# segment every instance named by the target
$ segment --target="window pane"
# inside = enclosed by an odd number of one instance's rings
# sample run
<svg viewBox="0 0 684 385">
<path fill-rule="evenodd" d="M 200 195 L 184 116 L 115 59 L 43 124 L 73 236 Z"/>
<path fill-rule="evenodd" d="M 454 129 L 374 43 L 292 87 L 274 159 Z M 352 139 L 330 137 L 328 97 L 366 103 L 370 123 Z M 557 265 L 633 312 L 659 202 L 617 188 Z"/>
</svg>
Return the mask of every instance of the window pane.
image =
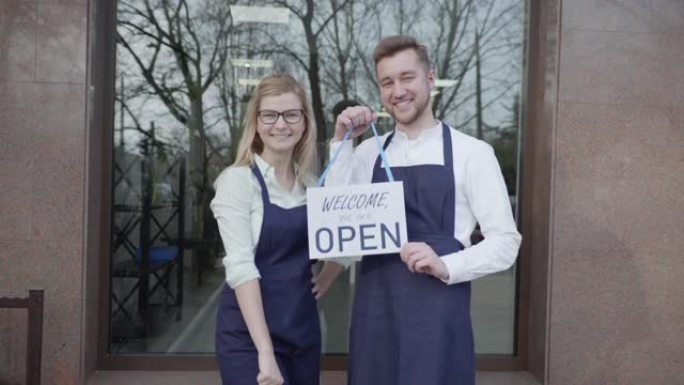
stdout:
<svg viewBox="0 0 684 385">
<path fill-rule="evenodd" d="M 333 107 L 340 101 L 351 100 L 368 105 L 380 112 L 378 126 L 383 132 L 394 127 L 390 117 L 381 110 L 371 51 L 381 36 L 402 33 L 416 36 L 428 46 L 438 79 L 432 98 L 436 116 L 459 130 L 492 143 L 501 164 L 513 207 L 517 211 L 519 142 L 526 2 L 522 0 L 411 1 L 393 2 L 374 0 L 316 2 L 294 1 L 277 2 L 257 1 L 231 3 L 224 0 L 130 0 L 118 2 L 114 151 L 110 323 L 110 352 L 117 354 L 140 353 L 212 353 L 217 300 L 224 281 L 222 247 L 208 203 L 213 196 L 212 181 L 235 157 L 245 106 L 260 77 L 273 72 L 290 72 L 309 88 L 322 151 L 333 129 Z M 478 353 L 512 354 L 515 350 L 515 268 L 474 282 L 472 312 Z M 346 353 L 350 306 L 353 296 L 355 267 L 342 274 L 320 306 L 325 353 Z M 313 8 L 313 18 L 305 19 L 307 4 Z"/>
</svg>

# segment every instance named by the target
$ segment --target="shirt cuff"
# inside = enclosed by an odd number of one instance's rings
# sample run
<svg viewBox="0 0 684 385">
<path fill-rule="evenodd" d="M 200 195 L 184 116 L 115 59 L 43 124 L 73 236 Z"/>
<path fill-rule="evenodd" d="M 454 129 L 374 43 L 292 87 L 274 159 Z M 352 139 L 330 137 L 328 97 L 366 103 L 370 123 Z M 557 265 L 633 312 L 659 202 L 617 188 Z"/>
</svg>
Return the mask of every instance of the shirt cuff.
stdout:
<svg viewBox="0 0 684 385">
<path fill-rule="evenodd" d="M 449 275 L 448 280 L 441 280 L 448 285 L 451 285 L 471 280 L 466 270 L 466 260 L 460 255 L 460 252 L 448 254 L 440 257 L 446 266 Z"/>
<path fill-rule="evenodd" d="M 226 282 L 233 290 L 242 284 L 254 279 L 258 279 L 261 278 L 259 271 L 254 263 L 248 263 L 244 262 L 238 263 L 234 263 L 227 267 L 224 260 L 225 271 L 226 273 Z"/>
<path fill-rule="evenodd" d="M 345 269 L 346 269 L 351 265 L 352 261 L 352 259 L 348 257 L 336 257 L 332 258 L 326 258 L 321 260 L 324 262 L 330 261 L 340 265 Z"/>
</svg>

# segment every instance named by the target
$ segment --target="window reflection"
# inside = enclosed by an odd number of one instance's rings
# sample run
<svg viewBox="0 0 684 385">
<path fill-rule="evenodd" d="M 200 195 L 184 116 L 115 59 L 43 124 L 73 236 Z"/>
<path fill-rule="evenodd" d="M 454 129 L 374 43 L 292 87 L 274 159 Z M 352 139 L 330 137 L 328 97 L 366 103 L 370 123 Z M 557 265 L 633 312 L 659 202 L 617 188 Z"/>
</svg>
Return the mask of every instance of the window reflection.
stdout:
<svg viewBox="0 0 684 385">
<path fill-rule="evenodd" d="M 215 223 L 207 206 L 213 195 L 211 184 L 220 171 L 233 162 L 247 100 L 260 77 L 272 72 L 289 72 L 309 86 L 321 150 L 332 133 L 331 108 L 342 100 L 354 100 L 379 110 L 378 130 L 390 131 L 394 124 L 380 106 L 371 53 L 380 36 L 400 33 L 416 35 L 428 46 L 438 78 L 432 98 L 436 116 L 458 129 L 489 142 L 495 149 L 516 211 L 523 54 L 526 2 L 521 0 L 412 1 L 392 2 L 369 0 L 317 2 L 307 1 L 239 1 L 232 5 L 222 0 L 127 0 L 118 2 L 117 56 L 113 174 L 110 327 L 110 350 L 114 353 L 212 353 L 217 294 L 223 282 L 222 250 Z M 514 353 L 515 269 L 474 282 L 472 308 L 478 353 Z M 353 297 L 355 267 L 341 276 L 320 304 L 325 353 L 345 353 L 350 304 Z"/>
</svg>

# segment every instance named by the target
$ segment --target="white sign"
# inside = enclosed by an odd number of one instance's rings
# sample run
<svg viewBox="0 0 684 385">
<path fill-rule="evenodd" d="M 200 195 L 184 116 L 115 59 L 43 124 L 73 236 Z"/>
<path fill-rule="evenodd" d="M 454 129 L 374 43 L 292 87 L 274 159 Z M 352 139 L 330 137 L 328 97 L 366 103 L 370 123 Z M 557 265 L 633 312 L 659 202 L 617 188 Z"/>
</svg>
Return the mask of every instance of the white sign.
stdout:
<svg viewBox="0 0 684 385">
<path fill-rule="evenodd" d="M 307 189 L 308 238 L 310 259 L 319 259 L 393 253 L 398 252 L 407 241 L 406 221 L 403 186 L 402 182 L 388 182 L 363 185 L 353 185 L 329 187 L 313 187 Z"/>
</svg>

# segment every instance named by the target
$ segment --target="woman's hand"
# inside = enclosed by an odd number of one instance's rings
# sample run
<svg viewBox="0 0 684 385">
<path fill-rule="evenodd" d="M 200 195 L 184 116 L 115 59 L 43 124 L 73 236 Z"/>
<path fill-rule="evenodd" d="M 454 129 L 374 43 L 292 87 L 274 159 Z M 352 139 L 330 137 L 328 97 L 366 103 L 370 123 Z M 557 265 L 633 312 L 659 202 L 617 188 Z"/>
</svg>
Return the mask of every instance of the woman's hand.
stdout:
<svg viewBox="0 0 684 385">
<path fill-rule="evenodd" d="M 258 362 L 259 372 L 256 379 L 258 385 L 281 385 L 285 382 L 281 373 L 274 354 L 273 352 L 258 352 Z"/>
<path fill-rule="evenodd" d="M 258 279 L 252 279 L 236 287 L 235 292 L 239 307 L 248 329 L 251 338 L 258 352 L 258 367 L 259 371 L 256 380 L 259 385 L 281 385 L 284 381 L 275 357 L 273 346 L 265 318 L 262 301 L 260 284 Z"/>
<path fill-rule="evenodd" d="M 312 278 L 312 292 L 317 300 L 321 298 L 328 290 L 334 281 L 343 269 L 342 265 L 329 261 L 325 261 L 323 267 L 320 272 Z"/>
</svg>

